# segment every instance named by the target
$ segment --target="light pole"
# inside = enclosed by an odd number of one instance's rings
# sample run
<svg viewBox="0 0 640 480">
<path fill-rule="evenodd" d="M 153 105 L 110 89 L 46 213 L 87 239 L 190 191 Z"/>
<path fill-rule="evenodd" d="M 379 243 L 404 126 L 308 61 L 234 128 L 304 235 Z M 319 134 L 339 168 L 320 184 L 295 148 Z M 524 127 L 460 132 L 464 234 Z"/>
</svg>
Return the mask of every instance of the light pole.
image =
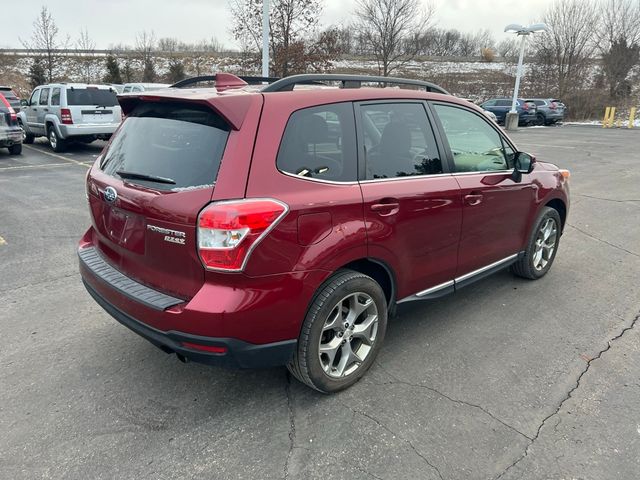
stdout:
<svg viewBox="0 0 640 480">
<path fill-rule="evenodd" d="M 505 126 L 507 130 L 514 130 L 518 128 L 519 117 L 516 108 L 521 78 L 523 71 L 523 63 L 527 37 L 531 34 L 550 31 L 547 25 L 543 23 L 539 23 L 527 27 L 517 24 L 511 24 L 505 27 L 505 32 L 512 32 L 522 37 L 521 42 L 514 90 L 511 108 L 505 119 Z"/>
<path fill-rule="evenodd" d="M 269 21 L 269 0 L 263 0 L 263 7 L 262 30 L 262 77 L 269 77 L 269 28 L 270 30 Z"/>
</svg>

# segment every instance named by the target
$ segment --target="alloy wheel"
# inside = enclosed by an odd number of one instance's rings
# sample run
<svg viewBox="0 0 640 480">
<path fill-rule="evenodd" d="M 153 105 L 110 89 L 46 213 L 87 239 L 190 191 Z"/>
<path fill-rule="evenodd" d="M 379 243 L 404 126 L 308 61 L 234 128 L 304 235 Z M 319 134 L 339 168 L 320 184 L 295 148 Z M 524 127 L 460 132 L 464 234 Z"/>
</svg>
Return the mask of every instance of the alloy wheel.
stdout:
<svg viewBox="0 0 640 480">
<path fill-rule="evenodd" d="M 321 365 L 326 375 L 332 378 L 343 378 L 355 372 L 363 363 L 371 351 L 376 340 L 378 327 L 378 309 L 372 297 L 363 292 L 355 292 L 345 297 L 335 305 L 324 324 L 319 344 L 319 356 Z"/>
<path fill-rule="evenodd" d="M 57 147 L 57 137 L 54 131 L 52 130 L 49 134 L 49 140 L 51 147 L 55 150 Z"/>
<path fill-rule="evenodd" d="M 547 218 L 542 224 L 539 230 L 536 238 L 534 254 L 532 258 L 533 267 L 539 271 L 543 270 L 547 265 L 552 257 L 556 247 L 558 229 L 556 222 L 553 218 Z"/>
</svg>

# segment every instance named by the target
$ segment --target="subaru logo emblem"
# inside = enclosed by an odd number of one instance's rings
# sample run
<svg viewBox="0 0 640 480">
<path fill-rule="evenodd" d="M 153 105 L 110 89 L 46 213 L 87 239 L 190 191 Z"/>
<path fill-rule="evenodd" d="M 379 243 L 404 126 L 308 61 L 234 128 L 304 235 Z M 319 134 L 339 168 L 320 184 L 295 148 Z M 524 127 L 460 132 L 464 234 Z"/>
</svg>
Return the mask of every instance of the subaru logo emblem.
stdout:
<svg viewBox="0 0 640 480">
<path fill-rule="evenodd" d="M 106 188 L 104 192 L 104 196 L 105 200 L 109 203 L 114 203 L 117 198 L 117 191 L 112 187 L 110 186 Z"/>
</svg>

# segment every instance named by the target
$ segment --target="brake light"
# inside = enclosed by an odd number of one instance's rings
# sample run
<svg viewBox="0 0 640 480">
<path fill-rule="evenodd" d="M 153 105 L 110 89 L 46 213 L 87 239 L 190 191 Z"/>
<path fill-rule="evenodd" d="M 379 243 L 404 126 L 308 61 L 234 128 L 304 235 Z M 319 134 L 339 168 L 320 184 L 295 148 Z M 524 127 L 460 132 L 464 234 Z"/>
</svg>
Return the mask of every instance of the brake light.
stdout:
<svg viewBox="0 0 640 480">
<path fill-rule="evenodd" d="M 60 112 L 62 124 L 68 125 L 73 124 L 73 122 L 70 109 L 65 108 L 61 108 Z"/>
<path fill-rule="evenodd" d="M 551 102 L 550 107 L 550 109 L 554 110 L 557 109 L 557 103 L 553 102 Z"/>
<path fill-rule="evenodd" d="M 529 109 L 529 104 L 525 103 L 523 103 L 523 110 L 528 111 Z"/>
<path fill-rule="evenodd" d="M 289 210 L 287 205 L 277 200 L 271 199 L 247 199 L 212 203 L 202 210 L 198 219 L 198 251 L 204 267 L 211 270 L 232 271 L 239 271 L 243 270 L 251 253 L 259 243 L 279 222 Z"/>
</svg>

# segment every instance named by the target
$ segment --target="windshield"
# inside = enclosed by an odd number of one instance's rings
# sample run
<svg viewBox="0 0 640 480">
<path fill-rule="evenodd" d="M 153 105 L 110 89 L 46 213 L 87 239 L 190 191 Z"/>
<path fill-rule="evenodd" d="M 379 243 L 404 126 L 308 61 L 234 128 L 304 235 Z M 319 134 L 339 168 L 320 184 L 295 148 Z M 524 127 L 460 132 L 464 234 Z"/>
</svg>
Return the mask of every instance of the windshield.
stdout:
<svg viewBox="0 0 640 480">
<path fill-rule="evenodd" d="M 117 105 L 116 92 L 107 89 L 87 88 L 69 88 L 67 91 L 67 104 L 71 106 L 84 105 L 113 107 Z"/>
<path fill-rule="evenodd" d="M 156 189 L 171 190 L 180 190 L 210 185 L 215 182 L 229 132 L 229 127 L 215 112 L 205 107 L 194 105 L 175 103 L 142 103 L 129 114 L 113 140 L 103 159 L 101 167 L 106 174 L 122 178 L 127 177 L 127 182 L 139 184 Z M 120 176 L 117 172 L 125 172 L 129 175 Z M 165 181 L 153 181 L 153 176 Z"/>
</svg>

